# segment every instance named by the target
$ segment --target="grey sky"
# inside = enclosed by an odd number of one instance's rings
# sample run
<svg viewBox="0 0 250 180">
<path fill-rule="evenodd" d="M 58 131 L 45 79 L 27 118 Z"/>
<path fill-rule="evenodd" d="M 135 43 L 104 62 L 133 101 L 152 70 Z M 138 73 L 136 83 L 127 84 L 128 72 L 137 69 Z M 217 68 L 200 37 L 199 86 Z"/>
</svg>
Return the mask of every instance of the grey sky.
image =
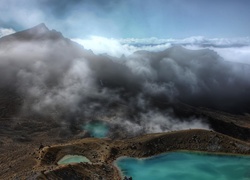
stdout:
<svg viewBox="0 0 250 180">
<path fill-rule="evenodd" d="M 95 35 L 107 37 L 122 38 L 134 37 L 139 38 L 155 37 L 162 38 L 181 38 L 200 35 L 207 37 L 244 37 L 250 35 L 250 12 L 249 10 L 250 4 L 249 0 L 154 0 L 85 0 L 41 0 L 37 1 L 29 0 L 0 0 L 0 27 L 11 28 L 18 30 L 26 29 L 42 22 L 46 23 L 48 27 L 61 31 L 68 37 L 85 37 L 89 35 Z"/>
</svg>

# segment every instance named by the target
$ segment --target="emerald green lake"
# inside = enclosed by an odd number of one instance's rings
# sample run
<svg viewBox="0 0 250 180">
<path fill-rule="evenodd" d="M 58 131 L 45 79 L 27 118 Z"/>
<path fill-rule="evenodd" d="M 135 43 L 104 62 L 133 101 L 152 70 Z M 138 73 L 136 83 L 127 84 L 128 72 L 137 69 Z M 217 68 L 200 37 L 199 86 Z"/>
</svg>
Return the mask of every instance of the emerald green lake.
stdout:
<svg viewBox="0 0 250 180">
<path fill-rule="evenodd" d="M 102 122 L 91 122 L 87 123 L 87 124 L 83 126 L 83 129 L 88 131 L 92 137 L 102 138 L 107 136 L 107 135 L 109 131 L 108 125 L 106 123 Z"/>
<path fill-rule="evenodd" d="M 144 159 L 132 158 L 127 157 L 119 158 L 116 162 L 116 164 L 119 168 L 121 172 L 124 176 L 131 177 L 135 180 L 153 180 L 151 179 L 160 180 L 250 180 L 250 156 L 235 156 L 203 154 L 199 153 L 179 152 L 168 153 L 159 155 Z"/>
<path fill-rule="evenodd" d="M 77 163 L 84 162 L 88 162 L 89 164 L 90 160 L 84 156 L 76 155 L 65 155 L 63 158 L 58 161 L 59 166 L 60 165 L 65 164 Z"/>
</svg>

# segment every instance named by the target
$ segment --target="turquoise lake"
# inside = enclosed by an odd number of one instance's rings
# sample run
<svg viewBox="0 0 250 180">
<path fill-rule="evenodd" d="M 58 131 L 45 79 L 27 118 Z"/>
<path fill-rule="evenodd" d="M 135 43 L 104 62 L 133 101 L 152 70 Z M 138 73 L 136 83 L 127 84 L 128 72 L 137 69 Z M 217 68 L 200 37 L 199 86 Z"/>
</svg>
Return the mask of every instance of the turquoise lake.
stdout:
<svg viewBox="0 0 250 180">
<path fill-rule="evenodd" d="M 124 176 L 131 177 L 135 180 L 197 180 L 250 180 L 250 156 L 236 156 L 216 155 L 196 153 L 182 152 L 173 152 L 159 155 L 144 159 L 132 158 L 126 157 L 120 158 L 116 161 L 116 165 L 120 168 L 120 170 Z"/>
<path fill-rule="evenodd" d="M 92 137 L 101 138 L 106 137 L 109 131 L 108 125 L 104 122 L 100 122 L 99 121 L 95 122 L 90 122 L 83 126 L 83 129 L 88 131 Z"/>
</svg>

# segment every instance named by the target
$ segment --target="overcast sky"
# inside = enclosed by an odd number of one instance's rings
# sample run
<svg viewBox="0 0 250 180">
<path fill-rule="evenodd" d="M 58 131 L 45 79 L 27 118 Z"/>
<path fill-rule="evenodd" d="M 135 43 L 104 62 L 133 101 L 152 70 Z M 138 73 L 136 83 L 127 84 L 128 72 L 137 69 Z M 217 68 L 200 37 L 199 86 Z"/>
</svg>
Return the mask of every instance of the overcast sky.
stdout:
<svg viewBox="0 0 250 180">
<path fill-rule="evenodd" d="M 216 37 L 220 38 L 243 37 L 250 36 L 250 0 L 35 0 L 0 0 L 0 28 L 11 28 L 17 31 L 31 27 L 43 22 L 51 29 L 55 29 L 62 32 L 66 36 L 72 38 L 83 38 L 90 35 L 118 38 L 146 38 L 150 37 L 165 38 L 183 38 L 193 36 L 204 36 L 210 38 Z"/>
</svg>

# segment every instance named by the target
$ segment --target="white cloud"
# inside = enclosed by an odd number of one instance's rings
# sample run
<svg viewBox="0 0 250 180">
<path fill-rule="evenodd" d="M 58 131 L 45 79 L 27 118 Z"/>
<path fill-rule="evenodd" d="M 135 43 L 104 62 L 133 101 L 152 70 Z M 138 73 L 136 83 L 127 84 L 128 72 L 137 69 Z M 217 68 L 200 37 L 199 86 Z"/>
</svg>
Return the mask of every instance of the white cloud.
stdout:
<svg viewBox="0 0 250 180">
<path fill-rule="evenodd" d="M 15 30 L 14 30 L 10 28 L 0 28 L 0 38 L 7 35 L 15 33 Z"/>
<path fill-rule="evenodd" d="M 189 49 L 201 49 L 208 48 L 215 51 L 222 57 L 227 61 L 231 61 L 245 63 L 250 64 L 250 37 L 234 38 L 229 39 L 223 38 L 218 38 L 208 39 L 202 36 L 196 36 L 183 39 L 164 39 L 152 38 L 138 39 L 134 38 L 120 39 L 107 38 L 98 36 L 92 36 L 87 39 L 71 39 L 74 41 L 82 45 L 87 49 L 91 49 L 94 53 L 99 54 L 107 53 L 112 56 L 120 57 L 123 54 L 127 56 L 132 54 L 136 51 L 142 50 L 153 51 L 153 52 L 162 51 L 174 45 L 180 45 L 184 46 Z"/>
<path fill-rule="evenodd" d="M 81 39 L 77 38 L 71 39 L 81 45 L 86 49 L 90 49 L 96 54 L 103 54 L 105 53 L 109 55 L 119 57 L 123 55 L 127 55 L 126 56 L 130 55 L 136 51 L 142 50 L 153 51 L 160 51 L 170 47 L 170 43 L 166 44 L 160 44 L 157 39 L 153 38 L 149 39 L 122 39 L 118 40 L 119 39 L 108 38 L 97 36 L 90 36 L 89 38 L 85 39 Z M 138 47 L 133 45 L 133 40 L 134 40 L 135 45 L 137 41 L 142 42 L 142 46 Z M 152 40 L 154 41 L 155 39 L 154 46 L 148 46 L 148 45 Z"/>
<path fill-rule="evenodd" d="M 103 37 L 97 36 L 91 36 L 87 39 L 71 39 L 74 41 L 78 43 L 83 46 L 84 46 L 85 49 L 91 49 L 94 53 L 98 54 L 102 54 L 106 53 L 109 55 L 114 56 L 129 55 L 129 54 L 134 51 L 128 48 L 130 47 L 127 45 L 122 45 L 119 41 L 115 39 L 111 39 Z"/>
<path fill-rule="evenodd" d="M 171 131 L 176 130 L 196 129 L 210 129 L 210 127 L 205 123 L 203 123 L 201 119 L 198 119 L 192 118 L 184 120 L 184 121 L 173 117 L 167 113 L 161 113 L 154 111 L 149 111 L 148 113 L 142 114 L 141 113 L 142 123 L 141 121 L 144 130 L 145 129 L 147 133 L 154 133 Z"/>
<path fill-rule="evenodd" d="M 177 47 L 170 49 L 169 54 L 155 53 L 138 53 L 118 61 L 110 61 L 98 56 L 88 59 L 88 57 L 79 59 L 78 55 L 72 49 L 71 44 L 60 41 L 45 41 L 41 44 L 36 41 L 16 42 L 0 50 L 1 64 L 0 74 L 5 78 L 0 81 L 4 85 L 12 81 L 11 86 L 27 98 L 24 104 L 23 113 L 32 111 L 50 116 L 55 112 L 56 119 L 74 124 L 78 119 L 82 122 L 86 119 L 107 119 L 112 117 L 112 123 L 128 128 L 128 132 L 158 132 L 194 128 L 210 128 L 205 121 L 198 119 L 180 119 L 175 117 L 174 113 L 162 108 L 165 103 L 172 102 L 177 98 L 192 103 L 204 106 L 213 102 L 212 107 L 219 109 L 230 102 L 241 109 L 245 108 L 245 104 L 238 103 L 238 99 L 247 97 L 247 89 L 250 83 L 248 69 L 237 68 L 235 69 L 220 62 L 220 58 L 211 50 L 199 51 L 187 51 Z M 162 40 L 154 38 L 141 40 L 131 39 L 121 44 L 121 40 L 93 36 L 86 39 L 73 39 L 88 49 L 92 49 L 96 54 L 105 53 L 117 56 L 124 54 L 129 55 L 137 50 L 159 51 L 165 49 L 175 43 L 173 39 L 164 44 Z M 229 57 L 247 58 L 249 54 L 249 46 L 233 47 L 209 47 Z M 203 37 L 196 37 L 183 40 L 184 42 L 194 42 L 186 46 L 190 48 L 202 48 L 202 43 L 193 45 L 194 43 L 204 41 Z M 221 44 L 230 43 L 232 41 L 214 41 Z M 183 63 L 187 58 L 191 61 Z M 132 96 L 127 98 L 131 91 Z M 140 42 L 138 46 L 135 42 Z"/>
<path fill-rule="evenodd" d="M 219 55 L 223 57 L 225 60 L 230 61 L 243 63 L 250 64 L 250 46 L 246 46 L 244 47 L 239 47 L 221 48 L 211 48 L 216 51 L 217 51 Z"/>
<path fill-rule="evenodd" d="M 157 45 L 169 44 L 186 45 L 200 45 L 205 46 L 203 45 L 210 46 L 228 46 L 243 46 L 250 45 L 250 39 L 249 37 L 233 38 L 228 39 L 226 38 L 213 38 L 209 39 L 204 37 L 205 36 L 194 36 L 190 37 L 182 39 L 162 39 L 154 38 L 137 39 L 135 38 L 121 39 L 118 41 L 122 44 L 137 45 L 143 46 L 144 45 L 152 45 L 150 46 Z"/>
</svg>

